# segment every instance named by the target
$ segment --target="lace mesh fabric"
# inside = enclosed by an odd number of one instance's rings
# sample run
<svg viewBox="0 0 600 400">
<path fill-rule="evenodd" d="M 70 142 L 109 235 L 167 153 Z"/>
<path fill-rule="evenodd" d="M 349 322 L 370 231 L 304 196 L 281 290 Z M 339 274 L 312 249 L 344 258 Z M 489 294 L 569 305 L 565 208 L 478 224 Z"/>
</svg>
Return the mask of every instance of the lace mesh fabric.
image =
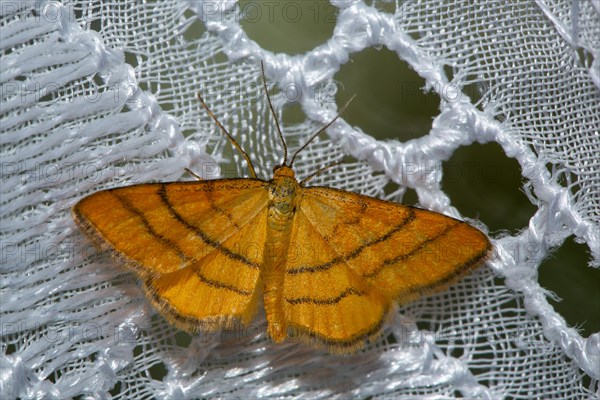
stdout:
<svg viewBox="0 0 600 400">
<path fill-rule="evenodd" d="M 600 332 L 584 338 L 553 310 L 537 280 L 537 270 L 544 257 L 571 236 L 588 245 L 591 268 L 600 264 L 600 158 L 599 46 L 600 6 L 597 1 L 445 2 L 398 2 L 390 13 L 388 2 L 335 1 L 339 16 L 329 41 L 300 56 L 270 53 L 248 38 L 240 24 L 235 1 L 142 2 L 5 2 L 1 4 L 2 159 L 1 300 L 2 346 L 0 388 L 3 398 L 174 398 L 449 398 L 591 398 L 598 396 L 600 372 Z M 389 180 L 417 189 L 421 206 L 459 216 L 434 177 L 414 179 L 401 171 L 405 163 L 444 162 L 462 145 L 495 142 L 520 164 L 524 182 L 537 211 L 520 233 L 495 237 L 496 256 L 489 263 L 442 293 L 399 307 L 381 339 L 354 357 L 331 356 L 294 343 L 273 346 L 266 337 L 264 314 L 245 330 L 189 337 L 168 325 L 146 302 L 132 274 L 113 264 L 109 255 L 97 252 L 73 225 L 69 210 L 78 199 L 93 191 L 131 183 L 178 180 L 186 167 L 209 177 L 244 175 L 244 165 L 198 106 L 194 93 L 200 88 L 214 111 L 250 153 L 259 175 L 268 178 L 281 153 L 260 88 L 258 60 L 264 60 L 268 80 L 281 88 L 292 83 L 306 93 L 313 85 L 328 84 L 353 52 L 384 45 L 410 65 L 442 99 L 431 131 L 407 142 L 382 142 L 341 120 L 308 149 L 296 166 L 300 176 L 329 161 L 351 155 L 353 159 L 313 182 L 382 197 Z M 284 128 L 292 148 L 334 116 L 338 107 L 304 96 L 301 102 L 307 121 Z M 473 104 L 467 95 L 448 98 L 448 87 L 460 91 L 477 84 L 482 98 Z M 527 242 L 543 250 L 518 257 L 509 249 Z M 200 23 L 207 31 L 200 37 L 187 37 L 190 26 Z M 287 99 L 280 91 L 273 99 L 278 111 Z"/>
</svg>

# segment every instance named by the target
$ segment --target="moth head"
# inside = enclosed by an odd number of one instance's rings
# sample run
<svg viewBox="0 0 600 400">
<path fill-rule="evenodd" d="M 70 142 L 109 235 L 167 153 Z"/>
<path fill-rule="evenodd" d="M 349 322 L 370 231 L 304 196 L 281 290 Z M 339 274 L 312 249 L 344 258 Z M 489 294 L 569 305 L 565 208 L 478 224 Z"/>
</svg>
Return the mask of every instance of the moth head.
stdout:
<svg viewBox="0 0 600 400">
<path fill-rule="evenodd" d="M 273 170 L 274 178 L 277 177 L 286 177 L 295 178 L 295 173 L 292 168 L 286 165 L 282 164 L 274 167 Z"/>
</svg>

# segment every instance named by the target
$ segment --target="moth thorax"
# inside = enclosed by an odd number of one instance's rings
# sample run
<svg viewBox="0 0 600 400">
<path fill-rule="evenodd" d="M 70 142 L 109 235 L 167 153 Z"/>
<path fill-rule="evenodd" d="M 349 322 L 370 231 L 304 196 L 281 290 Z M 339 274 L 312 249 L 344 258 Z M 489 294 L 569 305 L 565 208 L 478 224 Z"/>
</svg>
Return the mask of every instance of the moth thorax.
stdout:
<svg viewBox="0 0 600 400">
<path fill-rule="evenodd" d="M 271 182 L 269 193 L 270 194 L 269 209 L 269 219 L 271 224 L 278 225 L 284 225 L 290 223 L 293 216 L 295 207 L 297 203 L 297 197 L 299 186 L 297 181 L 293 177 L 276 175 Z"/>
</svg>

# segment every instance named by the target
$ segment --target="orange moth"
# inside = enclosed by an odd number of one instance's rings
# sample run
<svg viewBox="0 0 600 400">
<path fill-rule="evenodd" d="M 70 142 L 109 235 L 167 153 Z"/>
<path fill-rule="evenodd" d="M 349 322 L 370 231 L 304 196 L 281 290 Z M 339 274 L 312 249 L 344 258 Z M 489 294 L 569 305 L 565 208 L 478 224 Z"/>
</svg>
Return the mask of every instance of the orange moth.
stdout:
<svg viewBox="0 0 600 400">
<path fill-rule="evenodd" d="M 367 340 L 377 337 L 394 303 L 403 303 L 442 289 L 486 260 L 491 252 L 491 243 L 482 232 L 466 223 L 438 213 L 332 188 L 306 185 L 309 178 L 298 181 L 292 168 L 297 152 L 288 160 L 284 139 L 277 125 L 285 151 L 282 163 L 276 167 L 271 180 L 258 179 L 248 155 L 225 129 L 198 94 L 203 106 L 248 163 L 251 178 L 246 178 L 143 184 L 100 191 L 86 197 L 74 205 L 73 214 L 76 223 L 102 247 L 108 249 L 124 264 L 137 272 L 148 298 L 158 311 L 174 325 L 189 332 L 212 331 L 250 323 L 261 301 L 265 309 L 270 337 L 277 343 L 291 336 L 335 353 L 349 353 L 361 348 Z M 333 123 L 335 119 L 310 138 L 306 144 Z"/>
</svg>

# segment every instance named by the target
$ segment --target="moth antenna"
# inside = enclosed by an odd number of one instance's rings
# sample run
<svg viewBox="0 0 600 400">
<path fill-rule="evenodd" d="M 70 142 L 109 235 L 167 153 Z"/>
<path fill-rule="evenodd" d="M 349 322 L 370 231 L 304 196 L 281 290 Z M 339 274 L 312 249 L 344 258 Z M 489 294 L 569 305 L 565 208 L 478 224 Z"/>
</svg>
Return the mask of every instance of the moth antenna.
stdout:
<svg viewBox="0 0 600 400">
<path fill-rule="evenodd" d="M 282 165 L 287 165 L 287 158 L 288 152 L 286 143 L 282 133 L 278 119 L 274 109 L 269 95 L 265 76 L 264 65 L 263 61 L 261 59 L 260 66 L 261 64 L 262 80 L 264 89 L 266 96 L 270 109 L 275 121 L 278 133 L 284 149 L 284 159 Z"/>
<path fill-rule="evenodd" d="M 328 169 L 332 168 L 333 167 L 342 163 L 342 161 L 341 160 L 329 164 L 325 166 L 320 168 L 300 181 L 300 185 L 304 184 L 314 177 Z"/>
<path fill-rule="evenodd" d="M 333 124 L 341 115 L 346 109 L 356 96 L 357 95 L 353 95 L 346 103 L 334 118 L 310 137 L 293 155 L 291 161 L 289 165 L 291 167 L 293 164 L 297 155 L 305 148 L 321 133 Z"/>
<path fill-rule="evenodd" d="M 186 171 L 190 174 L 197 178 L 199 180 L 204 180 L 203 178 L 188 168 L 185 168 Z"/>
<path fill-rule="evenodd" d="M 249 156 L 241 147 L 233 137 L 219 121 L 212 111 L 211 111 L 207 105 L 199 92 L 198 91 L 197 97 L 201 104 L 205 109 L 217 125 L 227 137 L 235 148 L 242 154 L 246 161 L 249 167 L 250 173 L 253 178 L 257 177 L 256 173 Z"/>
</svg>

